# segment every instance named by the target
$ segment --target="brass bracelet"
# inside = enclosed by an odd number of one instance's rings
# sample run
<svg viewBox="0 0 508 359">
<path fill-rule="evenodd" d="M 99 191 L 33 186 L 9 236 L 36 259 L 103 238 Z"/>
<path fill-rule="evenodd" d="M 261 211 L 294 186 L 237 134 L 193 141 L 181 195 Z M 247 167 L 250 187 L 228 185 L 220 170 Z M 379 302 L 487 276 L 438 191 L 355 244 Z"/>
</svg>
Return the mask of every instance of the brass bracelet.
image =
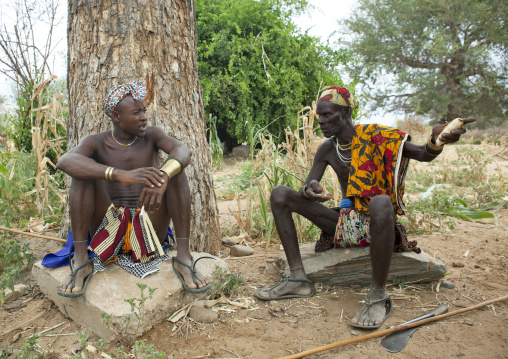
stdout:
<svg viewBox="0 0 508 359">
<path fill-rule="evenodd" d="M 307 195 L 306 193 L 307 187 L 308 189 L 307 185 L 304 185 L 303 188 L 302 194 L 308 199 L 310 199 Z"/>
<path fill-rule="evenodd" d="M 173 157 L 169 157 L 164 164 L 160 170 L 160 171 L 165 172 L 168 176 L 169 180 L 170 179 L 181 172 L 183 168 L 183 166 L 179 160 L 177 158 Z"/>
<path fill-rule="evenodd" d="M 427 141 L 427 146 L 431 149 L 435 151 L 441 151 L 443 149 L 444 145 L 438 146 L 433 143 L 432 142 L 432 136 L 431 134 Z"/>
<path fill-rule="evenodd" d="M 108 180 L 112 181 L 113 180 L 112 176 L 113 170 L 116 168 L 112 167 L 108 167 L 105 172 L 105 179 Z"/>
</svg>

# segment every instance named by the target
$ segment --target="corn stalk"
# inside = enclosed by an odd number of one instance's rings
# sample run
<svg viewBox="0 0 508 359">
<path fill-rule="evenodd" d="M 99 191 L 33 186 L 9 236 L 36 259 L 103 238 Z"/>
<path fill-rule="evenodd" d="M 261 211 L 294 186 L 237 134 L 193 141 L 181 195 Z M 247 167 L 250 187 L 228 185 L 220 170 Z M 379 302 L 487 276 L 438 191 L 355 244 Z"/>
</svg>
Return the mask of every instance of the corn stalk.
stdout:
<svg viewBox="0 0 508 359">
<path fill-rule="evenodd" d="M 58 135 L 57 126 L 59 125 L 66 129 L 65 120 L 65 113 L 67 109 L 67 105 L 64 101 L 64 95 L 55 89 L 49 101 L 43 106 L 31 109 L 32 133 L 32 142 L 33 152 L 36 157 L 37 164 L 36 169 L 35 186 L 33 190 L 27 193 L 27 196 L 35 194 L 35 201 L 38 209 L 38 213 L 42 214 L 44 208 L 49 208 L 53 215 L 55 212 L 49 201 L 49 191 L 51 190 L 60 200 L 60 212 L 63 208 L 66 191 L 59 189 L 50 173 L 48 166 L 56 170 L 56 166 L 46 155 L 51 148 L 57 156 L 57 160 L 62 156 L 63 152 L 62 146 L 67 141 Z M 32 103 L 44 104 L 43 99 L 50 96 L 49 84 L 58 77 L 51 76 L 44 80 L 41 76 L 41 81 L 35 86 L 32 97 Z M 48 134 L 53 133 L 52 139 Z"/>
</svg>

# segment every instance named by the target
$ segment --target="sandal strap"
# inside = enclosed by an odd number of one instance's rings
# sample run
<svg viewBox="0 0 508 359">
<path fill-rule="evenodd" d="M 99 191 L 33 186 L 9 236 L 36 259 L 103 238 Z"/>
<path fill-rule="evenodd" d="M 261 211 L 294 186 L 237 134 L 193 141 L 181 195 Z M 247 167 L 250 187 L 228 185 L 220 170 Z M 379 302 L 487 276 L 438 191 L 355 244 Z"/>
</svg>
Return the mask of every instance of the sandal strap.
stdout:
<svg viewBox="0 0 508 359">
<path fill-rule="evenodd" d="M 194 268 L 194 262 L 190 265 L 187 264 L 178 259 L 175 255 L 172 259 L 177 262 L 183 266 L 187 268 L 194 274 L 196 272 Z"/>
<path fill-rule="evenodd" d="M 195 270 L 196 263 L 202 259 L 211 259 L 216 260 L 216 258 L 209 256 L 204 256 L 202 257 L 201 257 L 194 261 L 193 257 L 192 260 L 193 262 L 192 267 L 193 272 L 197 272 Z"/>
<path fill-rule="evenodd" d="M 287 275 L 280 270 L 275 266 L 274 262 L 269 263 L 271 264 L 273 268 L 277 271 L 283 280 L 284 281 L 286 281 L 291 277 Z"/>
<path fill-rule="evenodd" d="M 370 306 L 371 306 L 378 303 L 388 301 L 386 300 L 391 300 L 391 298 L 389 297 L 385 297 L 377 300 L 372 301 L 368 300 L 366 300 L 365 305 Z"/>
<path fill-rule="evenodd" d="M 94 267 L 93 260 L 89 259 L 81 265 L 76 268 L 73 265 L 71 269 L 70 275 L 75 275 L 75 273 L 79 271 L 81 269 L 90 264 L 91 264 L 93 271 Z M 72 257 L 71 262 L 73 262 L 74 258 L 73 259 Z"/>
</svg>

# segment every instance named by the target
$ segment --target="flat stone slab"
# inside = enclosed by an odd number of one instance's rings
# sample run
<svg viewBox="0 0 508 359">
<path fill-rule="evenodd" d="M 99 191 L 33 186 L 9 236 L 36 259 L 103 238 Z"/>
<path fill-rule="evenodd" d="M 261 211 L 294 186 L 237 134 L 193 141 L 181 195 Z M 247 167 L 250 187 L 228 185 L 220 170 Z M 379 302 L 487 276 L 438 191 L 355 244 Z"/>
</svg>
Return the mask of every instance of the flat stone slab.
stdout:
<svg viewBox="0 0 508 359">
<path fill-rule="evenodd" d="M 86 327 L 108 342 L 119 336 L 130 339 L 148 330 L 154 325 L 165 320 L 174 312 L 197 298 L 202 294 L 193 295 L 184 290 L 172 267 L 171 259 L 163 262 L 158 266 L 160 271 L 141 279 L 127 272 L 117 265 L 108 265 L 105 271 L 96 273 L 90 280 L 84 296 L 74 298 L 67 298 L 58 295 L 56 289 L 59 284 L 69 274 L 69 267 L 55 268 L 43 267 L 40 261 L 33 266 L 33 274 L 43 293 L 56 304 L 62 313 L 77 323 Z M 135 315 L 131 313 L 131 305 L 124 299 L 141 298 L 141 292 L 136 283 L 146 284 L 149 288 L 157 288 L 152 298 L 145 301 L 139 328 Z M 212 279 L 216 266 L 220 266 L 227 272 L 228 267 L 225 261 L 218 259 L 212 260 L 203 259 L 196 264 L 197 270 Z M 206 253 L 192 253 L 194 259 L 210 255 Z M 169 251 L 168 256 L 175 256 L 177 251 Z M 110 316 L 108 320 L 104 321 L 103 316 Z M 148 289 L 145 289 L 145 296 L 148 296 Z M 130 323 L 127 321 L 130 315 Z"/>
<path fill-rule="evenodd" d="M 300 246 L 304 268 L 309 279 L 322 284 L 343 286 L 348 285 L 356 285 L 367 286 L 371 284 L 372 272 L 369 247 L 339 248 L 334 248 L 328 251 L 318 253 L 314 252 L 315 243 L 310 243 Z M 444 277 L 446 270 L 445 263 L 440 260 L 434 258 L 423 251 L 419 254 L 412 252 L 393 253 L 388 278 L 388 283 L 426 282 L 438 280 Z M 285 255 L 283 254 L 276 258 L 276 265 L 289 273 L 289 269 Z"/>
</svg>

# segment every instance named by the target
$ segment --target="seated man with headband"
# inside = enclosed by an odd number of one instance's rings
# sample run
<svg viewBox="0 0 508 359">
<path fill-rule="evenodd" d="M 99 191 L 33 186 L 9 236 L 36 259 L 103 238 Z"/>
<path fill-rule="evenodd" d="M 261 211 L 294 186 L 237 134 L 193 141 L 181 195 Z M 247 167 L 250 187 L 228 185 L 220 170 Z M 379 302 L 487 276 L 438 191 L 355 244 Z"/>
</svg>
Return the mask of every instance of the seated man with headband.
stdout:
<svg viewBox="0 0 508 359">
<path fill-rule="evenodd" d="M 168 233 L 168 226 L 171 218 L 174 226 L 178 254 L 172 258 L 174 269 L 186 290 L 195 294 L 210 289 L 207 279 L 195 270 L 189 246 L 190 222 L 190 191 L 184 169 L 191 161 L 191 152 L 184 144 L 169 136 L 160 128 L 147 126 L 146 107 L 143 98 L 146 94 L 146 86 L 141 82 L 112 87 L 104 103 L 104 110 L 111 119 L 113 130 L 84 137 L 77 146 L 66 153 L 57 163 L 57 168 L 72 177 L 69 195 L 70 213 L 75 252 L 74 257 L 70 260 L 71 274 L 58 286 L 58 294 L 67 297 L 76 297 L 82 295 L 95 268 L 114 262 L 141 278 L 159 269 L 151 265 L 165 255 L 163 242 Z M 159 150 L 167 154 L 167 160 L 161 168 L 156 168 Z M 87 248 L 96 255 L 92 262 L 89 258 Z"/>
<path fill-rule="evenodd" d="M 385 289 L 392 251 L 420 251 L 414 242 L 408 242 L 403 225 L 396 221 L 398 215 L 404 215 L 404 205 L 402 198 L 404 191 L 404 179 L 409 159 L 428 162 L 439 156 L 443 147 L 436 144 L 438 139 L 444 143 L 457 142 L 466 129 L 455 129 L 448 133 L 442 133 L 445 125 L 435 126 L 426 145 L 419 146 L 411 143 L 408 135 L 396 129 L 374 124 L 353 126 L 352 115 L 355 104 L 354 96 L 344 87 L 327 87 L 317 102 L 318 123 L 326 139 L 318 148 L 309 174 L 303 186 L 297 191 L 285 186 L 278 186 L 273 189 L 270 200 L 275 222 L 290 268 L 290 277 L 285 277 L 282 282 L 257 290 L 257 297 L 264 300 L 272 300 L 312 296 L 316 292 L 313 283 L 307 279 L 299 249 L 292 213 L 298 213 L 320 227 L 323 233 L 316 245 L 316 251 L 324 251 L 336 247 L 370 246 L 372 270 L 372 283 L 363 307 L 350 321 L 353 326 L 369 329 L 379 328 L 391 311 L 391 300 L 386 294 Z M 331 194 L 325 194 L 320 181 L 327 166 L 331 166 L 338 178 L 341 188 L 342 200 L 338 209 L 329 208 L 320 203 L 331 199 Z M 475 119 L 465 119 L 462 123 L 471 123 Z"/>
</svg>

